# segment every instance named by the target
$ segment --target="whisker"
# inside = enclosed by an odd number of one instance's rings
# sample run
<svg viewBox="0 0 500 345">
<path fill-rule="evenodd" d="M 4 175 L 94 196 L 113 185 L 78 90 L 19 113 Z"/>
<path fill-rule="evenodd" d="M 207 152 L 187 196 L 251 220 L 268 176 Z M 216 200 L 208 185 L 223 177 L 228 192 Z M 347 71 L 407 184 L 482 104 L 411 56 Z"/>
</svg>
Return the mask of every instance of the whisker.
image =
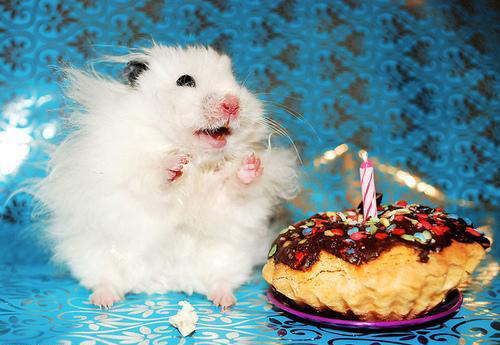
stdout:
<svg viewBox="0 0 500 345">
<path fill-rule="evenodd" d="M 265 118 L 264 123 L 265 124 L 269 127 L 267 128 L 273 129 L 276 133 L 281 135 L 284 136 L 288 135 L 288 134 L 285 129 L 278 124 L 271 121 L 273 120 Z"/>
<path fill-rule="evenodd" d="M 271 127 L 275 129 L 275 131 L 278 131 L 278 133 L 284 136 L 289 140 L 292 145 L 294 149 L 298 159 L 301 165 L 303 165 L 303 161 L 302 160 L 299 152 L 295 144 L 295 143 L 288 132 L 280 123 L 273 119 L 266 117 L 264 117 L 264 121 Z"/>
<path fill-rule="evenodd" d="M 282 109 L 287 111 L 288 112 L 293 116 L 299 119 L 304 119 L 304 116 L 298 112 L 282 104 L 270 101 L 267 101 L 267 103 L 275 106 Z"/>
<path fill-rule="evenodd" d="M 247 83 L 248 78 L 250 75 L 252 71 L 250 69 L 245 78 L 241 84 L 242 87 L 245 87 L 246 81 Z"/>
<path fill-rule="evenodd" d="M 274 93 L 270 92 L 254 92 L 253 94 L 257 96 L 265 96 L 274 95 Z M 298 101 L 302 101 L 303 99 L 303 98 L 288 96 L 285 98 Z M 264 100 L 262 101 L 266 101 L 268 100 Z"/>
<path fill-rule="evenodd" d="M 279 135 L 283 136 L 287 135 L 284 133 L 278 128 L 276 126 L 265 121 L 259 121 L 259 123 L 263 125 L 272 132 Z"/>
<path fill-rule="evenodd" d="M 268 102 L 269 105 L 272 105 L 287 112 L 295 118 L 296 118 L 304 122 L 311 130 L 314 134 L 317 140 L 320 142 L 322 141 L 320 137 L 315 129 L 311 124 L 311 123 L 304 118 L 301 114 L 295 111 L 294 111 L 283 105 L 274 103 Z"/>
</svg>

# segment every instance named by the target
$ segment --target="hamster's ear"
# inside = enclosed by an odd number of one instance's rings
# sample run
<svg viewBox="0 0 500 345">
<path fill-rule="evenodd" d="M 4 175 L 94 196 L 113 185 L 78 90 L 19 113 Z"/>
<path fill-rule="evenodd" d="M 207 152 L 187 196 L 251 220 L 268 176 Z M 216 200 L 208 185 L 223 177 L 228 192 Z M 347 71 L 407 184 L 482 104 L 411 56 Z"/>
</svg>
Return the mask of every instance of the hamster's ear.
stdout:
<svg viewBox="0 0 500 345">
<path fill-rule="evenodd" d="M 138 61 L 129 61 L 124 69 L 123 74 L 124 79 L 126 79 L 131 86 L 135 86 L 137 80 L 140 75 L 140 74 L 149 69 L 148 65 L 144 62 Z"/>
</svg>

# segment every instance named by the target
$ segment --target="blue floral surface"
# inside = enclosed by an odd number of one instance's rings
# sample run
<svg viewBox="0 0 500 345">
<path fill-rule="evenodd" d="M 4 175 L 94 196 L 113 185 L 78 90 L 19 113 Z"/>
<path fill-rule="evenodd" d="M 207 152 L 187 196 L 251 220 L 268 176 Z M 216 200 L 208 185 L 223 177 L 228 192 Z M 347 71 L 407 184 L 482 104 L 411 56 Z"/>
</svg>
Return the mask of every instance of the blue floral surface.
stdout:
<svg viewBox="0 0 500 345">
<path fill-rule="evenodd" d="M 222 313 L 199 295 L 132 295 L 109 311 L 100 311 L 87 303 L 89 293 L 72 278 L 49 263 L 49 253 L 38 239 L 39 226 L 32 211 L 32 198 L 22 190 L 26 183 L 45 174 L 46 148 L 65 137 L 61 119 L 65 111 L 57 67 L 67 63 L 82 66 L 101 55 L 126 52 L 126 47 L 149 45 L 152 39 L 165 44 L 208 44 L 232 56 L 236 76 L 265 102 L 267 112 L 288 130 L 303 160 L 304 190 L 286 209 L 292 221 L 319 211 L 345 209 L 360 202 L 358 170 L 360 149 L 368 150 L 376 165 L 376 184 L 387 202 L 404 199 L 436 206 L 469 218 L 495 240 L 500 218 L 499 98 L 500 60 L 500 7 L 497 1 L 442 1 L 418 0 L 396 1 L 314 1 L 292 0 L 268 1 L 179 0 L 115 1 L 83 0 L 2 0 L 0 6 L 0 344 L 397 344 L 500 344 L 500 280 L 498 276 L 499 246 L 494 244 L 464 294 L 466 299 L 459 313 L 449 319 L 419 328 L 388 331 L 345 330 L 309 324 L 273 309 L 264 296 L 267 286 L 257 270 L 254 279 L 237 291 L 238 304 L 229 313 Z M 166 321 L 179 309 L 178 300 L 189 299 L 200 316 L 197 332 L 185 339 Z M 121 71 L 98 63 L 96 69 L 118 76 Z M 290 146 L 285 137 L 276 141 Z"/>
</svg>

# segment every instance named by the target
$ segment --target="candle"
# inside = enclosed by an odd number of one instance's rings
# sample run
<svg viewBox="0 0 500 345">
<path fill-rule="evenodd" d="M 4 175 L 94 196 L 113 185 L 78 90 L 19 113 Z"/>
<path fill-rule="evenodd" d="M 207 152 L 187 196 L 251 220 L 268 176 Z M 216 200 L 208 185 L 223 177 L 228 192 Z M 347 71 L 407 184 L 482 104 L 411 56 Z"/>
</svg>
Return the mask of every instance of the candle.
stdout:
<svg viewBox="0 0 500 345">
<path fill-rule="evenodd" d="M 374 174 L 373 163 L 367 159 L 367 154 L 366 151 L 363 155 L 363 159 L 364 161 L 361 165 L 360 169 L 361 183 L 362 194 L 363 208 L 363 216 L 364 222 L 370 218 L 375 218 L 377 214 L 376 194 L 374 180 Z"/>
</svg>

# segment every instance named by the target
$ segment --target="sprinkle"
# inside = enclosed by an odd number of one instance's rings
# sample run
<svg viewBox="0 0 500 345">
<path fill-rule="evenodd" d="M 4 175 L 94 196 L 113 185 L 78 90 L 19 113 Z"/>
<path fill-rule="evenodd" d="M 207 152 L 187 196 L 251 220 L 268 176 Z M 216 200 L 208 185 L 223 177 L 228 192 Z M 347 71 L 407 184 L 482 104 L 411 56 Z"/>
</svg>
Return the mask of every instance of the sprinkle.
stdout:
<svg viewBox="0 0 500 345">
<path fill-rule="evenodd" d="M 411 235 L 405 234 L 404 234 L 400 237 L 408 241 L 415 241 L 415 237 Z"/>
<path fill-rule="evenodd" d="M 390 231 L 396 227 L 396 225 L 394 224 L 392 224 L 388 226 L 386 230 L 389 231 Z"/>
<path fill-rule="evenodd" d="M 370 234 L 372 234 L 372 235 L 376 233 L 378 229 L 376 225 L 372 224 L 371 226 L 370 224 Z"/>
<path fill-rule="evenodd" d="M 384 226 L 388 227 L 390 223 L 388 219 L 386 218 L 381 218 L 380 221 Z"/>
<path fill-rule="evenodd" d="M 365 237 L 366 236 L 362 233 L 360 232 L 357 232 L 353 233 L 350 237 L 352 238 L 350 239 L 356 240 L 356 241 L 361 239 Z"/>
<path fill-rule="evenodd" d="M 310 228 L 305 228 L 307 229 L 303 229 L 302 234 L 305 235 L 310 235 L 312 233 L 312 229 Z"/>
<path fill-rule="evenodd" d="M 303 244 L 308 240 L 305 239 L 303 239 L 298 242 L 299 244 Z"/>
<path fill-rule="evenodd" d="M 283 243 L 283 246 L 284 248 L 290 245 L 291 243 L 291 241 L 287 241 Z"/>
<path fill-rule="evenodd" d="M 442 212 L 445 210 L 442 208 L 435 208 L 435 212 Z"/>
<path fill-rule="evenodd" d="M 331 230 L 327 230 L 322 233 L 326 236 L 330 237 L 334 236 L 333 232 Z"/>
<path fill-rule="evenodd" d="M 326 214 L 328 217 L 332 217 L 336 218 L 336 212 L 332 212 L 328 211 L 330 212 L 326 212 Z"/>
<path fill-rule="evenodd" d="M 368 224 L 374 224 L 379 222 L 380 220 L 380 219 L 376 217 L 373 217 L 371 218 L 367 221 L 365 222 Z"/>
<path fill-rule="evenodd" d="M 342 220 L 344 223 L 347 219 L 346 216 L 341 212 L 338 213 L 339 216 Z"/>
<path fill-rule="evenodd" d="M 429 222 L 423 220 L 419 223 L 422 224 L 423 227 L 429 230 L 430 229 L 433 227 Z"/>
<path fill-rule="evenodd" d="M 363 217 L 360 213 L 360 215 L 358 215 L 357 222 L 360 223 L 363 221 Z"/>
<path fill-rule="evenodd" d="M 442 225 L 436 225 L 431 228 L 431 230 L 432 232 L 437 235 L 442 235 L 447 231 L 449 230 L 449 227 Z"/>
<path fill-rule="evenodd" d="M 347 215 L 352 216 L 356 215 L 356 213 L 352 211 L 348 211 L 347 214 Z"/>
<path fill-rule="evenodd" d="M 470 227 L 467 227 L 466 230 L 468 232 L 475 236 L 479 237 L 480 236 L 482 235 L 477 231 L 474 229 Z"/>
<path fill-rule="evenodd" d="M 399 200 L 396 204 L 396 205 L 405 207 L 408 204 L 407 201 L 403 200 Z"/>
<path fill-rule="evenodd" d="M 347 254 L 352 254 L 356 251 L 352 248 L 348 248 L 346 251 Z"/>
<path fill-rule="evenodd" d="M 272 257 L 275 253 L 277 249 L 277 247 L 275 243 L 271 248 L 268 254 L 268 257 Z"/>
<path fill-rule="evenodd" d="M 358 227 L 354 227 L 348 230 L 348 234 L 349 236 L 353 234 L 354 233 L 358 232 L 359 230 L 359 228 Z"/>
<path fill-rule="evenodd" d="M 458 219 L 458 216 L 455 214 L 448 214 L 447 217 L 453 219 Z"/>
<path fill-rule="evenodd" d="M 397 209 L 387 212 L 385 216 L 388 217 L 397 214 L 404 214 L 411 213 L 411 211 L 409 209 L 405 208 L 400 208 L 402 209 Z"/>
<path fill-rule="evenodd" d="M 392 231 L 393 234 L 397 235 L 401 235 L 405 234 L 405 230 L 401 228 L 394 228 Z"/>
<path fill-rule="evenodd" d="M 427 240 L 425 236 L 420 232 L 416 232 L 414 235 L 415 239 L 420 242 L 423 243 L 425 243 Z"/>
<path fill-rule="evenodd" d="M 333 229 L 332 232 L 334 235 L 343 235 L 344 233 L 345 232 L 341 229 L 337 228 L 335 229 Z"/>
<path fill-rule="evenodd" d="M 394 220 L 398 222 L 400 222 L 404 220 L 404 216 L 400 215 L 395 215 Z"/>
<path fill-rule="evenodd" d="M 309 227 L 314 225 L 314 222 L 310 221 L 304 224 L 308 227 Z"/>
<path fill-rule="evenodd" d="M 426 240 L 430 240 L 432 237 L 431 233 L 427 230 L 426 230 L 422 232 L 423 235 Z"/>
<path fill-rule="evenodd" d="M 419 220 L 423 219 L 427 219 L 428 218 L 428 214 L 416 214 L 416 215 Z"/>
<path fill-rule="evenodd" d="M 295 255 L 295 257 L 299 264 L 303 259 L 304 257 L 305 256 L 303 252 L 297 252 Z"/>
<path fill-rule="evenodd" d="M 283 234 L 289 231 L 289 228 L 284 228 L 286 229 L 283 229 L 278 233 Z"/>
<path fill-rule="evenodd" d="M 350 238 L 346 238 L 348 239 L 344 239 L 344 242 L 349 242 L 347 243 L 355 242 Z"/>
<path fill-rule="evenodd" d="M 404 218 L 408 220 L 414 225 L 415 225 L 419 222 L 417 220 L 406 217 Z"/>
<path fill-rule="evenodd" d="M 382 239 L 380 240 L 387 238 L 388 236 L 388 234 L 384 232 L 377 232 L 375 235 L 375 237 L 378 239 Z"/>
</svg>

